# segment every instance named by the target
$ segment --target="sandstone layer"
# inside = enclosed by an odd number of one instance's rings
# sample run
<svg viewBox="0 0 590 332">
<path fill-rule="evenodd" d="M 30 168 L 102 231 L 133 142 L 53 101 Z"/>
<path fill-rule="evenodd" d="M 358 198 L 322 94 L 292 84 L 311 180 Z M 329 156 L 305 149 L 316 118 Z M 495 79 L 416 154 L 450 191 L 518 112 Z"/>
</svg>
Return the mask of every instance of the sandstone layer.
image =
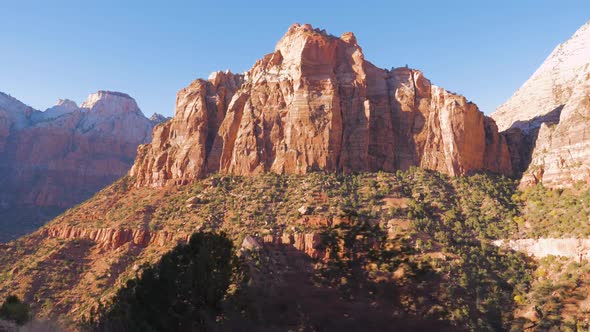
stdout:
<svg viewBox="0 0 590 332">
<path fill-rule="evenodd" d="M 137 186 L 161 186 L 169 184 L 183 184 L 215 172 L 240 175 L 251 175 L 267 172 L 300 174 L 315 170 L 351 172 L 406 169 L 412 166 L 419 166 L 453 175 L 460 175 L 483 170 L 507 174 L 513 173 L 505 138 L 499 134 L 493 120 L 484 116 L 475 105 L 464 98 L 431 84 L 420 71 L 407 68 L 381 69 L 366 61 L 354 35 L 348 32 L 338 38 L 310 26 L 294 24 L 277 44 L 274 53 L 267 54 L 245 73 L 216 72 L 206 80 L 198 79 L 178 93 L 174 119 L 154 129 L 152 144 L 141 146 L 130 174 L 135 177 Z"/>
<path fill-rule="evenodd" d="M 66 240 L 89 240 L 97 244 L 98 247 L 111 250 L 116 249 L 127 243 L 142 247 L 146 247 L 150 244 L 158 246 L 187 242 L 190 236 L 190 234 L 169 232 L 164 231 L 158 232 L 150 232 L 149 230 L 141 229 L 113 228 L 102 228 L 96 229 L 67 226 L 51 226 L 41 230 L 40 234 L 45 237 L 58 238 Z"/>
</svg>

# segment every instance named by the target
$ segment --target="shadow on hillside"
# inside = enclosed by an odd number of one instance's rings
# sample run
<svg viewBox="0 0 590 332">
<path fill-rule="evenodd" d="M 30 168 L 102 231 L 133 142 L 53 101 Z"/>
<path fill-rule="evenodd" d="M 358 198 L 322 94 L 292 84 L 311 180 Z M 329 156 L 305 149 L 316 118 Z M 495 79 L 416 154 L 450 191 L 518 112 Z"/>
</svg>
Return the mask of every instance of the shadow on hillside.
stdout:
<svg viewBox="0 0 590 332">
<path fill-rule="evenodd" d="M 247 315 L 230 314 L 225 324 L 218 329 L 222 331 L 239 330 L 274 331 L 296 330 L 301 331 L 426 331 L 435 329 L 439 331 L 456 331 L 460 330 L 443 321 L 427 319 L 402 312 L 399 302 L 399 291 L 392 282 L 373 283 L 364 278 L 360 280 L 358 271 L 353 266 L 347 278 L 340 275 L 337 280 L 318 280 L 319 270 L 308 256 L 289 245 L 277 244 L 267 244 L 259 254 L 257 261 L 250 263 L 250 281 L 248 286 L 230 302 L 243 304 Z M 351 284 L 347 291 L 342 290 L 343 283 Z M 341 285 L 330 284 L 336 281 Z"/>
<path fill-rule="evenodd" d="M 31 205 L 23 205 L 14 207 L 0 209 L 0 243 L 6 243 L 35 231 L 64 211 L 66 209 L 55 207 L 42 207 Z"/>
<path fill-rule="evenodd" d="M 523 172 L 527 170 L 532 160 L 532 154 L 538 138 L 539 130 L 542 124 L 551 125 L 559 124 L 561 112 L 565 105 L 561 105 L 544 115 L 538 116 L 528 120 L 516 122 L 508 129 L 501 133 L 506 139 L 509 149 L 513 166 L 517 176 L 521 176 Z"/>
</svg>

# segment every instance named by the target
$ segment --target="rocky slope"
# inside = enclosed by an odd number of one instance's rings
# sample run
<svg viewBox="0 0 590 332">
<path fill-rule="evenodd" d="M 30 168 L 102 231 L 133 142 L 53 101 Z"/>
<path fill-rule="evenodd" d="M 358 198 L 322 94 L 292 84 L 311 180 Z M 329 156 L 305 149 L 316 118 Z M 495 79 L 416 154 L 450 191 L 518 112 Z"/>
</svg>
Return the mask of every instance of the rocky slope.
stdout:
<svg viewBox="0 0 590 332">
<path fill-rule="evenodd" d="M 0 296 L 12 291 L 31 304 L 39 317 L 57 317 L 78 321 L 100 302 L 106 303 L 120 287 L 179 243 L 185 242 L 193 231 L 223 231 L 244 251 L 260 251 L 259 255 L 246 256 L 251 281 L 240 287 L 241 304 L 254 307 L 256 314 L 244 322 L 275 330 L 288 330 L 309 319 L 317 327 L 337 321 L 347 326 L 377 326 L 383 331 L 395 321 L 420 323 L 421 328 L 401 329 L 410 331 L 445 325 L 453 331 L 489 329 L 490 324 L 510 325 L 514 288 L 521 283 L 520 269 L 527 265 L 520 257 L 483 243 L 489 240 L 474 235 L 504 231 L 512 219 L 504 218 L 510 208 L 502 199 L 494 200 L 488 193 L 506 192 L 505 198 L 511 197 L 512 181 L 498 177 L 457 178 L 417 169 L 405 173 L 393 174 L 384 172 L 350 175 L 339 173 L 312 172 L 304 175 L 278 175 L 270 173 L 253 176 L 230 176 L 214 175 L 183 186 L 136 187 L 132 178 L 126 176 L 82 204 L 66 212 L 38 231 L 0 247 Z M 488 319 L 484 307 L 475 305 L 480 293 L 502 304 L 502 312 Z M 470 265 L 475 256 L 486 272 Z M 461 316 L 451 314 L 458 310 L 466 313 Z M 458 285 L 457 280 L 469 280 L 466 284 Z M 448 219 L 453 212 L 457 219 Z"/>
<path fill-rule="evenodd" d="M 509 143 L 515 168 L 524 173 L 522 180 L 523 186 L 541 182 L 550 187 L 559 187 L 570 186 L 576 182 L 590 180 L 590 138 L 587 134 L 590 124 L 588 120 L 590 115 L 590 22 L 582 27 L 567 41 L 557 47 L 527 82 L 504 104 L 492 116 L 501 130 L 507 130 L 505 134 Z"/>
<path fill-rule="evenodd" d="M 211 173 L 250 175 L 268 172 L 300 174 L 319 169 L 334 171 L 394 171 L 415 165 L 453 175 L 458 175 L 485 170 L 511 175 L 512 169 L 508 149 L 493 120 L 484 116 L 475 105 L 464 98 L 431 84 L 420 71 L 407 68 L 381 69 L 366 61 L 354 35 L 348 32 L 338 38 L 310 26 L 294 24 L 276 46 L 274 53 L 266 55 L 244 74 L 218 72 L 211 75 L 208 80 L 197 80 L 178 93 L 176 113 L 172 120 L 155 129 L 152 144 L 141 147 L 131 173 L 139 186 L 157 186 L 186 183 Z"/>
<path fill-rule="evenodd" d="M 0 190 L 0 213 L 5 235 L 0 240 L 5 240 L 9 229 L 21 234 L 25 231 L 34 229 L 39 223 L 47 220 L 36 220 L 47 216 L 42 213 L 32 215 L 31 210 L 39 209 L 51 215 L 86 199 L 127 172 L 133 162 L 138 144 L 150 142 L 153 125 L 141 112 L 132 98 L 122 93 L 100 91 L 92 95 L 79 107 L 72 101 L 60 100 L 57 105 L 43 112 L 37 111 L 4 94 L 0 94 Z"/>
</svg>

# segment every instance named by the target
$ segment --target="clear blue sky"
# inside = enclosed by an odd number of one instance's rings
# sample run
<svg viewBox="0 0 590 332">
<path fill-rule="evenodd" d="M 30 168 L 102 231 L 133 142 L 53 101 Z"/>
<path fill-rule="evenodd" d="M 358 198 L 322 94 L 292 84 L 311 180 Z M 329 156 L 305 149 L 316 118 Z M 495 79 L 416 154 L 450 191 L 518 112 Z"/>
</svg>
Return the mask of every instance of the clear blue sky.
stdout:
<svg viewBox="0 0 590 332">
<path fill-rule="evenodd" d="M 291 24 L 298 22 L 320 27 L 335 35 L 348 31 L 354 32 L 368 60 L 381 67 L 409 65 L 422 70 L 433 83 L 462 94 L 479 105 L 484 112 L 489 113 L 505 100 L 529 77 L 556 45 L 570 37 L 576 29 L 590 19 L 590 0 L 576 0 L 416 1 L 374 1 L 368 0 L 346 1 L 247 1 L 59 1 L 0 0 L 0 90 L 10 94 L 38 109 L 48 108 L 59 98 L 69 98 L 81 103 L 92 92 L 102 89 L 126 92 L 135 98 L 146 115 L 156 112 L 173 115 L 176 92 L 196 78 L 208 76 L 211 71 L 229 69 L 237 73 L 249 69 L 255 61 L 273 50 L 276 43 Z"/>
</svg>

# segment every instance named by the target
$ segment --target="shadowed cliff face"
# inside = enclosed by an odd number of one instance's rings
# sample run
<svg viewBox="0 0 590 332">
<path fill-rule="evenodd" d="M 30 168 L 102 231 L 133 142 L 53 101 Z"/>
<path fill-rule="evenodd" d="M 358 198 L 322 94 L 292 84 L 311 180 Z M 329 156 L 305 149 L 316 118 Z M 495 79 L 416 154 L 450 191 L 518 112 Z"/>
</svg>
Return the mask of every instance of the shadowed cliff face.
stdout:
<svg viewBox="0 0 590 332">
<path fill-rule="evenodd" d="M 172 120 L 155 129 L 152 144 L 140 147 L 137 159 L 130 174 L 135 177 L 137 186 L 159 186 L 169 184 L 182 184 L 215 172 L 229 174 L 250 175 L 268 172 L 300 174 L 319 169 L 346 172 L 406 169 L 414 165 L 455 175 L 485 170 L 511 175 L 512 169 L 505 139 L 498 134 L 496 125 L 463 97 L 433 85 L 419 71 L 406 68 L 387 70 L 378 68 L 365 60 L 362 50 L 352 33 L 345 33 L 339 38 L 305 25 L 296 24 L 291 27 L 275 48 L 275 52 L 265 56 L 243 75 L 216 72 L 207 80 L 197 80 L 178 93 L 176 114 Z"/>
<path fill-rule="evenodd" d="M 57 105 L 44 112 L 37 111 L 4 94 L 0 95 L 0 186 L 0 227 L 3 231 L 0 241 L 8 240 L 12 236 L 35 229 L 64 209 L 81 202 L 126 173 L 132 165 L 139 144 L 149 142 L 153 125 L 141 112 L 132 98 L 122 93 L 100 91 L 89 96 L 88 100 L 79 107 L 72 101 L 60 100 Z"/>
<path fill-rule="evenodd" d="M 527 121 L 519 121 L 513 124 L 511 128 L 501 133 L 505 138 L 509 149 L 513 171 L 514 175 L 520 178 L 528 170 L 532 160 L 532 156 L 539 136 L 539 130 L 542 125 L 549 126 L 553 126 L 559 123 L 561 112 L 564 106 L 563 104 L 550 112 L 542 116 L 537 116 Z"/>
</svg>

